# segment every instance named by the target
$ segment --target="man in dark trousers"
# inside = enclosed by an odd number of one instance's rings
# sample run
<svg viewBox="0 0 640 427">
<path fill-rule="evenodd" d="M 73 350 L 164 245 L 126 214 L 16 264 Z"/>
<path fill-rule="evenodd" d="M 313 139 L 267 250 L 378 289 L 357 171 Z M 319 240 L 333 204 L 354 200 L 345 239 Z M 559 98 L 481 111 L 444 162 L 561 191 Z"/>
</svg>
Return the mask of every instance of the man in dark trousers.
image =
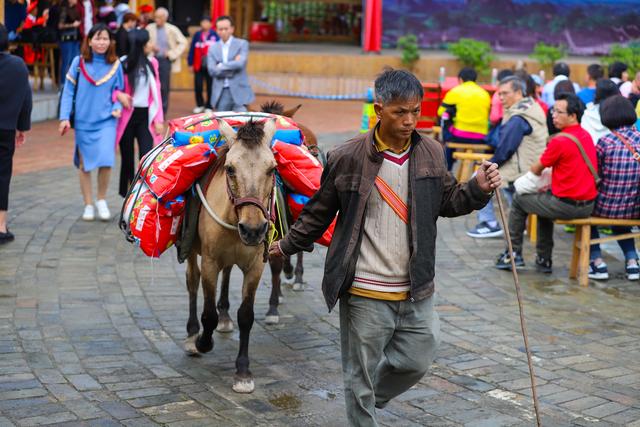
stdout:
<svg viewBox="0 0 640 427">
<path fill-rule="evenodd" d="M 375 409 L 384 407 L 391 399 L 408 390 L 422 378 L 433 361 L 439 340 L 439 321 L 434 305 L 434 282 L 436 223 L 439 216 L 452 217 L 467 214 L 484 206 L 502 182 L 496 164 L 484 162 L 469 183 L 461 184 L 448 172 L 443 149 L 439 143 L 416 132 L 423 94 L 422 83 L 412 74 L 403 70 L 387 70 L 376 79 L 374 108 L 379 121 L 373 130 L 355 138 L 329 152 L 320 187 L 288 234 L 269 248 L 270 256 L 277 257 L 312 249 L 313 245 L 338 214 L 334 235 L 327 253 L 322 289 L 330 311 L 340 299 L 340 334 L 347 417 L 351 426 L 378 426 Z"/>
<path fill-rule="evenodd" d="M 24 144 L 26 139 L 25 132 L 30 129 L 31 123 L 32 96 L 28 76 L 28 69 L 21 58 L 8 54 L 8 33 L 4 25 L 0 24 L 0 77 L 0 128 L 0 245 L 14 240 L 14 235 L 7 229 L 8 196 L 12 170 L 13 155 L 16 147 Z"/>
</svg>

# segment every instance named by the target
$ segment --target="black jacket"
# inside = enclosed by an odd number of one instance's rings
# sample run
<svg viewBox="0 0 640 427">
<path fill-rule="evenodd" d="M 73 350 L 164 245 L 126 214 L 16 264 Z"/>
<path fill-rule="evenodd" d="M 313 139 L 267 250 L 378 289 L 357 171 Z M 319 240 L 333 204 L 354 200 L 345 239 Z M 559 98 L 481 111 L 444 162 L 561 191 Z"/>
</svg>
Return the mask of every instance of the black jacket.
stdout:
<svg viewBox="0 0 640 427">
<path fill-rule="evenodd" d="M 338 214 L 335 230 L 327 253 L 322 287 L 326 303 L 330 311 L 337 301 L 351 286 L 364 230 L 365 208 L 384 157 L 374 147 L 373 131 L 355 138 L 329 152 L 326 167 L 323 172 L 320 188 L 304 208 L 297 221 L 280 243 L 281 250 L 287 255 L 313 248 L 313 242 L 318 239 Z M 432 139 L 423 137 L 414 131 L 412 138 L 409 166 L 410 230 L 410 294 L 412 299 L 419 300 L 432 296 L 434 289 L 435 246 L 437 230 L 436 223 L 439 216 L 452 217 L 463 215 L 484 207 L 491 197 L 480 189 L 474 177 L 466 184 L 459 184 L 447 170 L 442 146 Z"/>
<path fill-rule="evenodd" d="M 0 98 L 0 130 L 15 130 L 26 131 L 30 129 L 31 125 L 32 95 L 28 77 L 28 70 L 22 58 L 3 52 L 0 55 Z"/>
</svg>

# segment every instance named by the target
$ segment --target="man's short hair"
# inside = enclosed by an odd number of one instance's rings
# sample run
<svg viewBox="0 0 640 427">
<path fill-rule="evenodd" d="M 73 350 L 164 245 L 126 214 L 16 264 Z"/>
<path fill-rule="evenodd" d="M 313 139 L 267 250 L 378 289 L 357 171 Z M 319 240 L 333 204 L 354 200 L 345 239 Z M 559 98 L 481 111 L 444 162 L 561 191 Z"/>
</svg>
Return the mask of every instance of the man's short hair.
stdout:
<svg viewBox="0 0 640 427">
<path fill-rule="evenodd" d="M 204 15 L 206 16 L 203 16 L 200 20 L 200 22 L 207 21 L 211 22 L 212 21 L 211 17 Z"/>
<path fill-rule="evenodd" d="M 609 79 L 602 78 L 596 81 L 596 87 L 594 99 L 594 104 L 598 104 L 610 97 L 615 95 L 619 95 L 620 91 L 618 85 Z"/>
<path fill-rule="evenodd" d="M 604 77 L 604 68 L 599 64 L 592 64 L 588 66 L 587 71 L 589 77 L 592 81 L 596 81 L 601 78 Z"/>
<path fill-rule="evenodd" d="M 521 92 L 522 96 L 526 96 L 526 83 L 520 78 L 514 75 L 501 79 L 499 83 L 500 86 L 508 84 L 514 92 Z"/>
<path fill-rule="evenodd" d="M 3 24 L 0 23 L 0 52 L 2 52 L 7 51 L 9 47 L 8 32 L 6 28 Z"/>
<path fill-rule="evenodd" d="M 612 63 L 611 63 L 608 68 L 608 72 L 609 78 L 617 78 L 621 79 L 623 74 L 628 68 L 627 64 L 617 61 Z"/>
<path fill-rule="evenodd" d="M 384 105 L 394 101 L 401 101 L 422 100 L 424 92 L 421 82 L 409 71 L 403 70 L 386 69 L 375 79 L 375 90 L 376 100 Z"/>
<path fill-rule="evenodd" d="M 234 21 L 232 17 L 227 15 L 222 15 L 217 18 L 215 22 L 216 24 L 221 21 L 226 20 L 230 22 L 230 26 L 233 27 L 235 26 Z"/>
<path fill-rule="evenodd" d="M 468 67 L 466 67 L 459 71 L 458 78 L 460 79 L 464 82 L 473 81 L 474 83 L 477 79 L 477 73 L 474 68 Z"/>
<path fill-rule="evenodd" d="M 564 62 L 557 62 L 553 67 L 553 72 L 554 76 L 565 75 L 563 76 L 569 77 L 570 75 L 570 69 L 568 65 Z"/>
<path fill-rule="evenodd" d="M 138 16 L 134 13 L 128 12 L 123 15 L 122 22 L 125 23 L 133 21 L 138 21 Z"/>
<path fill-rule="evenodd" d="M 168 9 L 167 9 L 163 7 L 160 7 L 156 9 L 155 13 L 157 14 L 159 13 L 165 16 L 165 18 L 169 19 L 169 13 Z"/>
<path fill-rule="evenodd" d="M 601 121 L 604 126 L 610 129 L 616 129 L 625 126 L 631 126 L 635 124 L 637 117 L 632 103 L 626 98 L 621 95 L 615 95 L 604 100 L 600 106 L 600 111 Z"/>
<path fill-rule="evenodd" d="M 497 76 L 497 81 L 499 82 L 506 78 L 507 77 L 512 76 L 514 75 L 514 71 L 510 69 L 502 69 L 498 71 Z"/>
<path fill-rule="evenodd" d="M 580 122 L 584 112 L 584 104 L 576 94 L 564 92 L 559 94 L 555 101 L 563 100 L 567 102 L 567 115 L 569 116 L 575 114 L 578 122 Z"/>
</svg>

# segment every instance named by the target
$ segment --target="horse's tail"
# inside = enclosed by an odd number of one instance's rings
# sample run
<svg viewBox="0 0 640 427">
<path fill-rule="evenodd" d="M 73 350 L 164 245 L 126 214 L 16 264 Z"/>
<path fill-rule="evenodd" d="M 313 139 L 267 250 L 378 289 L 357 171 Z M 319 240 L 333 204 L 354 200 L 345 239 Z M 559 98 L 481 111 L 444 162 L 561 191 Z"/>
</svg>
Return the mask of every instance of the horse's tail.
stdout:
<svg viewBox="0 0 640 427">
<path fill-rule="evenodd" d="M 272 100 L 264 103 L 260 105 L 261 112 L 266 113 L 268 113 L 280 115 L 284 112 L 284 105 L 278 101 L 276 100 Z"/>
</svg>

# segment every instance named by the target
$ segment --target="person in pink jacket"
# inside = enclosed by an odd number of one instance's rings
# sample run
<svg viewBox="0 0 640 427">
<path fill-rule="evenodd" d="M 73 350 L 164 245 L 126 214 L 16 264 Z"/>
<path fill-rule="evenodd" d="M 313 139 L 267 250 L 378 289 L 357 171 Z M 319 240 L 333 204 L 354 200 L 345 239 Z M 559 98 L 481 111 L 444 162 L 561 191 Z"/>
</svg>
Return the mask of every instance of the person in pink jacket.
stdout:
<svg viewBox="0 0 640 427">
<path fill-rule="evenodd" d="M 157 60 L 151 54 L 153 50 L 148 31 L 142 29 L 134 29 L 129 34 L 130 53 L 121 59 L 123 64 L 125 85 L 124 91 L 114 94 L 122 103 L 124 108 L 116 130 L 116 140 L 120 144 L 121 164 L 119 194 L 125 197 L 135 175 L 134 158 L 134 138 L 138 143 L 138 151 L 140 160 L 156 144 L 162 140 L 164 119 Z"/>
</svg>

